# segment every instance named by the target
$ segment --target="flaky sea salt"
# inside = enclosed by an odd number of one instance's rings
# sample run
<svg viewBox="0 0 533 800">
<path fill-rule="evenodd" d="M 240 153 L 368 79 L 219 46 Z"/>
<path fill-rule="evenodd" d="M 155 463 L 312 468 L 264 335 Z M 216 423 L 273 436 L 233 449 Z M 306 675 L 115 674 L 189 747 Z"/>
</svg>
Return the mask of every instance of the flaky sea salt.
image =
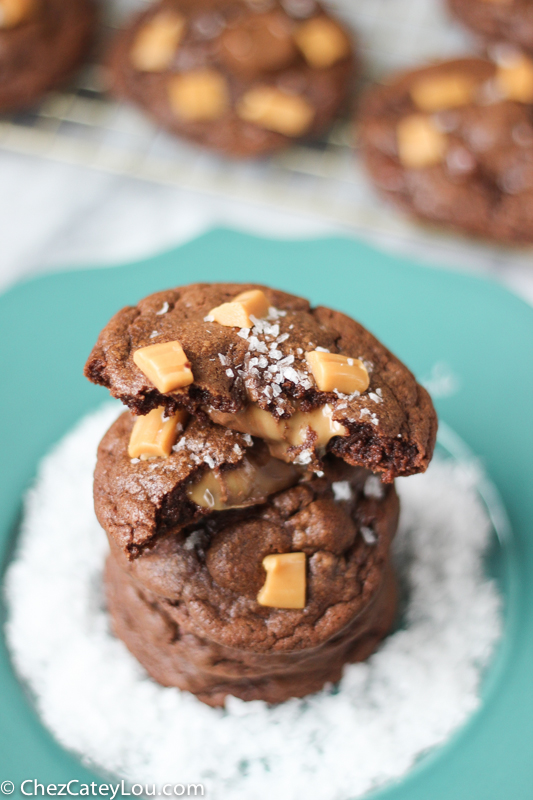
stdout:
<svg viewBox="0 0 533 800">
<path fill-rule="evenodd" d="M 364 493 L 365 497 L 381 499 L 384 493 L 383 485 L 379 477 L 372 475 L 366 479 L 364 486 Z"/>
<path fill-rule="evenodd" d="M 335 500 L 350 500 L 352 496 L 352 490 L 349 481 L 339 481 L 337 482 L 333 482 L 331 485 L 334 495 Z"/>
<path fill-rule="evenodd" d="M 483 558 L 490 536 L 490 524 L 476 492 L 476 473 L 459 464 L 435 462 L 426 474 L 397 481 L 402 503 L 401 523 L 394 551 L 408 599 L 403 624 L 366 663 L 348 666 L 339 685 L 302 700 L 293 700 L 276 707 L 230 699 L 225 710 L 210 709 L 188 694 L 154 684 L 121 643 L 112 636 L 104 604 L 101 575 L 107 551 L 106 540 L 93 515 L 92 480 L 97 442 L 118 412 L 116 405 L 88 416 L 42 463 L 35 488 L 29 493 L 19 550 L 7 576 L 8 623 L 7 638 L 17 671 L 29 683 L 40 715 L 62 744 L 103 769 L 140 783 L 203 783 L 211 800 L 260 800 L 277 796 L 287 800 L 346 800 L 403 775 L 423 752 L 445 741 L 479 705 L 480 679 L 500 632 L 500 601 L 495 585 L 484 575 Z M 190 546 L 203 547 L 200 533 L 195 541 Z"/>
<path fill-rule="evenodd" d="M 374 532 L 371 527 L 365 526 L 361 526 L 360 532 L 366 544 L 371 545 L 376 544 L 377 540 L 376 534 Z"/>
</svg>

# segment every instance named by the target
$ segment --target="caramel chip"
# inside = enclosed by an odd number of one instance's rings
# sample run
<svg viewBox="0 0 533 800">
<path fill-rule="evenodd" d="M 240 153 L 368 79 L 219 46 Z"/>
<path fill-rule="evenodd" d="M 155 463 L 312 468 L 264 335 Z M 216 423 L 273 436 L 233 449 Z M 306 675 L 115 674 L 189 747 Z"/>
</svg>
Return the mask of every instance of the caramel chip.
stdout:
<svg viewBox="0 0 533 800">
<path fill-rule="evenodd" d="M 296 137 L 301 136 L 309 129 L 316 111 L 305 98 L 299 95 L 286 93 L 272 86 L 263 85 L 254 87 L 245 93 L 236 105 L 236 112 L 241 119 L 272 131 L 277 132 L 289 137 Z"/>
<path fill-rule="evenodd" d="M 410 92 L 413 102 L 421 111 L 434 112 L 467 105 L 471 100 L 476 87 L 476 81 L 469 76 L 459 73 L 451 73 L 449 74 L 428 76 L 419 78 L 411 88 Z"/>
<path fill-rule="evenodd" d="M 305 607 L 306 593 L 306 557 L 304 552 L 293 552 L 282 554 L 272 554 L 265 557 L 262 562 L 267 574 L 265 582 L 257 597 L 257 601 L 260 605 L 278 608 L 295 609 L 301 609 Z"/>
<path fill-rule="evenodd" d="M 184 120 L 189 122 L 212 121 L 218 119 L 223 116 L 229 106 L 229 93 L 225 77 L 216 70 L 206 68 L 192 71 L 174 76 L 169 79 L 168 86 L 169 102 L 174 112 Z"/>
<path fill-rule="evenodd" d="M 260 290 L 251 290 L 238 294 L 233 301 L 225 303 L 211 310 L 209 314 L 215 321 L 224 326 L 229 327 L 251 328 L 254 325 L 250 318 L 252 316 L 258 319 L 264 317 L 268 314 L 269 304 L 265 294 Z"/>
<path fill-rule="evenodd" d="M 369 385 L 369 378 L 367 370 L 362 361 L 342 355 L 319 351 L 306 352 L 306 358 L 318 388 L 321 391 L 330 392 L 334 390 L 348 394 L 355 392 L 365 392 Z"/>
<path fill-rule="evenodd" d="M 432 119 L 422 114 L 414 114 L 403 118 L 399 121 L 396 131 L 399 159 L 404 167 L 411 168 L 422 168 L 439 163 L 443 160 L 447 146 L 447 136 L 437 128 Z"/>
<path fill-rule="evenodd" d="M 449 108 L 455 108 L 468 105 L 472 99 L 473 94 L 476 87 L 476 81 L 467 75 L 455 72 L 448 75 L 435 75 L 419 78 L 411 88 L 411 97 L 415 105 L 422 111 L 444 111 Z"/>
<path fill-rule="evenodd" d="M 173 11 L 167 10 L 159 13 L 143 26 L 138 32 L 130 52 L 131 61 L 136 70 L 148 72 L 160 72 L 169 68 L 183 36 L 185 28 L 185 20 L 183 16 Z"/>
<path fill-rule="evenodd" d="M 131 434 L 128 449 L 129 458 L 139 458 L 144 459 L 152 457 L 167 457 L 171 454 L 172 448 L 176 441 L 178 433 L 186 423 L 188 415 L 186 410 L 180 410 L 170 417 L 166 417 L 164 407 L 155 408 L 145 416 L 138 417 L 134 424 Z"/>
<path fill-rule="evenodd" d="M 171 341 L 140 348 L 133 353 L 133 360 L 136 365 L 161 393 L 166 393 L 191 384 L 194 379 L 188 359 L 179 341 Z"/>
<path fill-rule="evenodd" d="M 312 18 L 300 26 L 294 36 L 296 43 L 310 66 L 317 69 L 326 69 L 345 57 L 350 53 L 350 43 L 344 31 L 336 23 L 324 16 Z"/>
<path fill-rule="evenodd" d="M 533 61 L 524 55 L 517 53 L 517 57 L 498 65 L 495 79 L 498 90 L 503 94 L 506 99 L 513 100 L 524 103 L 529 103 L 533 102 Z"/>
<path fill-rule="evenodd" d="M 35 0 L 0 0 L 0 29 L 4 28 L 12 28 L 29 19 L 34 12 L 36 3 Z"/>
</svg>

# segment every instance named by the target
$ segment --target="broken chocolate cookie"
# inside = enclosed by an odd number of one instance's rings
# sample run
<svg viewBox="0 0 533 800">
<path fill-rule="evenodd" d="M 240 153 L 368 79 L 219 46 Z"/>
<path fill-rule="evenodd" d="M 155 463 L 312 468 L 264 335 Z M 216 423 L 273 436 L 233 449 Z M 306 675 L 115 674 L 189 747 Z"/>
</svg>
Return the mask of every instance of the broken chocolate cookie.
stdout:
<svg viewBox="0 0 533 800">
<path fill-rule="evenodd" d="M 321 459 L 328 451 L 353 464 L 380 473 L 385 481 L 425 470 L 432 456 L 438 422 L 429 396 L 406 367 L 363 327 L 345 314 L 322 307 L 312 308 L 305 299 L 254 284 L 197 284 L 154 294 L 118 312 L 103 330 L 85 366 L 86 377 L 109 388 L 112 394 L 141 416 L 161 406 L 170 414 L 181 408 L 228 428 L 265 440 L 273 457 L 320 470 Z M 241 295 L 254 292 L 262 294 L 265 300 L 261 316 L 249 315 Z M 219 321 L 220 313 L 239 314 Z"/>
</svg>

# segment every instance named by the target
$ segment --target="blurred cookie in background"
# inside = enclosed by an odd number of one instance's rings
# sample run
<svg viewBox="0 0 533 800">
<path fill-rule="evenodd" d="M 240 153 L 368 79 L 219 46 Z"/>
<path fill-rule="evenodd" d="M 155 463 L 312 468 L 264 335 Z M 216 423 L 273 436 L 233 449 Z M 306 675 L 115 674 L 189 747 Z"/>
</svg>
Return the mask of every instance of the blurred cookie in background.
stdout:
<svg viewBox="0 0 533 800">
<path fill-rule="evenodd" d="M 448 6 L 451 12 L 465 25 L 484 39 L 490 41 L 509 41 L 533 53 L 533 3 L 529 0 L 448 0 Z"/>
<path fill-rule="evenodd" d="M 360 140 L 367 169 L 377 189 L 410 214 L 422 219 L 502 242 L 532 242 L 533 236 L 533 60 L 514 49 L 506 46 L 496 50 L 497 60 L 471 58 L 442 62 L 391 77 L 389 83 L 371 88 L 363 100 L 360 118 Z"/>
<path fill-rule="evenodd" d="M 84 58 L 92 42 L 96 18 L 96 10 L 92 0 L 0 0 L 0 112 L 20 110 L 29 107 L 41 98 L 44 93 L 64 81 L 76 68 Z"/>
<path fill-rule="evenodd" d="M 159 124 L 173 133 L 232 156 L 253 157 L 279 150 L 300 138 L 316 137 L 331 125 L 349 93 L 354 67 L 353 47 L 349 33 L 313 0 L 160 0 L 133 20 L 130 26 L 118 35 L 109 60 L 111 88 L 114 94 L 141 107 Z"/>
</svg>

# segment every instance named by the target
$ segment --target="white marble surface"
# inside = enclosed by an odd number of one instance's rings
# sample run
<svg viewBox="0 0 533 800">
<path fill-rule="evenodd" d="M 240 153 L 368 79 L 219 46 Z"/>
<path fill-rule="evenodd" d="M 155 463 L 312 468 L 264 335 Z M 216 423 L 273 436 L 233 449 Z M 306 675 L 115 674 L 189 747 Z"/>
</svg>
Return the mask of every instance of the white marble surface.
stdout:
<svg viewBox="0 0 533 800">
<path fill-rule="evenodd" d="M 210 227 L 221 224 L 243 230 L 280 237 L 296 238 L 337 233 L 354 236 L 353 230 L 332 225 L 314 216 L 295 214 L 209 196 L 41 159 L 0 152 L 0 171 L 2 190 L 0 197 L 1 238 L 0 291 L 18 280 L 46 270 L 110 264 L 133 260 L 168 249 L 197 235 Z M 485 250 L 460 264 L 450 257 L 449 268 L 469 269 L 496 278 L 533 305 L 533 259 L 525 258 L 508 263 L 499 250 Z M 362 229 L 359 234 L 388 249 L 401 250 L 431 263 L 446 264 L 446 254 L 412 241 L 398 240 L 391 236 L 372 237 Z"/>
</svg>

